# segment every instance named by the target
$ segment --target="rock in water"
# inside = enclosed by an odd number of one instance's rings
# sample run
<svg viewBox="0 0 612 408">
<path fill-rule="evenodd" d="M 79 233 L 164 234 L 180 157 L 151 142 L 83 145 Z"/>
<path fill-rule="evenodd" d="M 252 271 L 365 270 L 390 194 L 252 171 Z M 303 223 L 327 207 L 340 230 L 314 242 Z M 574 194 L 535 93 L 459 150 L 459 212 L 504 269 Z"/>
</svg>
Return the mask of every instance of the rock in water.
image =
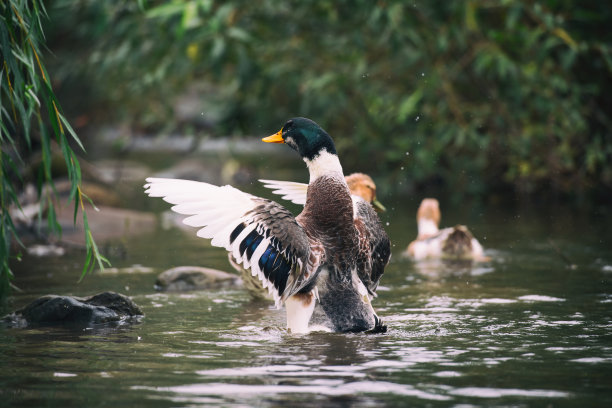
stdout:
<svg viewBox="0 0 612 408">
<path fill-rule="evenodd" d="M 119 316 L 130 317 L 144 315 L 140 308 L 127 296 L 113 292 L 102 292 L 87 299 L 87 303 L 93 305 L 108 308 L 116 312 Z"/>
<path fill-rule="evenodd" d="M 238 285 L 241 283 L 240 279 L 235 275 L 225 272 L 209 268 L 194 266 L 182 266 L 167 270 L 159 275 L 155 284 L 156 289 L 162 291 L 183 291 L 205 289 L 215 289 L 223 287 Z"/>
<path fill-rule="evenodd" d="M 141 309 L 130 299 L 124 295 L 112 292 L 105 292 L 86 298 L 68 296 L 48 295 L 40 297 L 23 308 L 4 317 L 2 321 L 6 326 L 11 327 L 46 326 L 51 325 L 85 326 L 122 321 L 132 317 L 144 315 Z"/>
</svg>

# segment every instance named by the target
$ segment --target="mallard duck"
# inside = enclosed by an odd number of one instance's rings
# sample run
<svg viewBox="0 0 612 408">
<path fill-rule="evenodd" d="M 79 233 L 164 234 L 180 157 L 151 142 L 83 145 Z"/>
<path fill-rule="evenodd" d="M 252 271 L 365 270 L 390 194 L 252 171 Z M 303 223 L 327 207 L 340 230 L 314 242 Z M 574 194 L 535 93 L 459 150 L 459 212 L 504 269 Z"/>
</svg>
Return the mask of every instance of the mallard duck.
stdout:
<svg viewBox="0 0 612 408">
<path fill-rule="evenodd" d="M 438 199 L 430 198 L 426 198 L 421 203 L 417 212 L 417 220 L 418 234 L 417 239 L 411 242 L 405 252 L 407 255 L 416 260 L 431 258 L 438 258 L 472 260 L 480 261 L 488 259 L 483 256 L 483 249 L 480 243 L 475 239 L 470 231 L 464 225 L 459 225 L 439 230 L 441 216 Z"/>
<path fill-rule="evenodd" d="M 362 173 L 353 173 L 345 177 L 353 202 L 364 201 L 370 204 L 377 210 L 382 211 L 386 211 L 386 207 L 376 198 L 376 186 L 373 180 L 369 175 Z M 274 194 L 282 195 L 284 199 L 300 205 L 304 205 L 306 200 L 308 184 L 295 182 L 271 180 L 259 180 L 266 187 L 272 189 Z M 262 299 L 271 300 L 272 298 L 268 291 L 263 288 L 261 281 L 238 263 L 230 252 L 228 255 L 229 262 L 236 271 L 240 274 L 245 286 L 251 295 L 257 299 Z M 364 220 L 365 214 L 357 212 L 356 217 L 371 229 L 370 238 L 376 240 L 379 235 L 384 233 L 379 223 L 368 223 Z"/>
<path fill-rule="evenodd" d="M 242 192 L 228 185 L 220 187 L 205 183 L 185 180 L 148 178 L 145 190 L 150 197 L 161 197 L 173 205 L 173 211 L 190 216 L 182 222 L 198 228 L 197 236 L 210 239 L 212 245 L 222 247 L 231 252 L 237 262 L 257 276 L 274 299 L 277 307 L 285 306 L 288 330 L 292 333 L 306 333 L 310 331 L 309 324 L 318 299 L 321 311 L 332 330 L 340 332 L 383 331 L 385 327 L 374 311 L 371 302 L 390 255 L 390 243 L 371 205 L 362 200 L 355 202 L 351 197 L 334 144 L 330 136 L 317 123 L 305 118 L 293 118 L 285 123 L 280 131 L 261 140 L 270 143 L 284 143 L 297 152 L 306 163 L 310 177 L 303 211 L 296 217 L 278 203 Z"/>
</svg>

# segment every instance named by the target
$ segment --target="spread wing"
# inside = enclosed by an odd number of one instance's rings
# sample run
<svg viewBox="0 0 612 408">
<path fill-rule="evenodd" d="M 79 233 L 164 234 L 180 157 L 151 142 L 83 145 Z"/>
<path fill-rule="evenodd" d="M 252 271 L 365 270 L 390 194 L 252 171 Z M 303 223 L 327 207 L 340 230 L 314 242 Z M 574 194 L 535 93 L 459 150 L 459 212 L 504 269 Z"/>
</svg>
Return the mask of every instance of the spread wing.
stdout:
<svg viewBox="0 0 612 408">
<path fill-rule="evenodd" d="M 200 228 L 197 232 L 197 236 L 211 240 L 212 245 L 224 248 L 232 254 L 235 260 L 245 268 L 250 269 L 253 276 L 257 276 L 273 297 L 278 308 L 287 297 L 297 292 L 311 281 L 323 257 L 319 254 L 311 252 L 310 247 L 317 248 L 316 242 L 312 242 L 291 213 L 282 206 L 272 201 L 251 195 L 229 186 L 217 186 L 200 182 L 176 179 L 146 178 L 145 193 L 152 197 L 161 197 L 167 202 L 174 204 L 172 210 L 181 214 L 190 215 L 182 221 L 188 225 Z"/>
<path fill-rule="evenodd" d="M 380 279 L 384 272 L 384 269 L 390 259 L 391 251 L 390 241 L 375 211 L 371 205 L 359 197 L 352 196 L 354 204 L 355 212 L 354 216 L 355 224 L 359 234 L 360 249 L 358 263 L 359 264 L 358 273 L 359 277 L 366 287 L 371 295 L 374 295 Z"/>
<path fill-rule="evenodd" d="M 272 189 L 274 194 L 281 195 L 283 199 L 287 200 L 299 205 L 305 205 L 308 187 L 308 184 L 286 181 L 266 180 L 262 179 L 258 181 L 263 183 L 266 188 Z"/>
</svg>

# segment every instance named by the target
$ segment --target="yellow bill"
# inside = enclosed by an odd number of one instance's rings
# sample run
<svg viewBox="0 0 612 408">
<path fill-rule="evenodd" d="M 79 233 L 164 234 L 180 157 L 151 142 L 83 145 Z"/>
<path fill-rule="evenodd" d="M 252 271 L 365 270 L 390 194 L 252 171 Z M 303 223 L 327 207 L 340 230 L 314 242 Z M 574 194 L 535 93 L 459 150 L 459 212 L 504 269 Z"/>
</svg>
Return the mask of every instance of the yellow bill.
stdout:
<svg viewBox="0 0 612 408">
<path fill-rule="evenodd" d="M 282 135 L 282 128 L 281 130 L 274 134 L 270 136 L 263 138 L 262 141 L 269 143 L 284 143 L 284 141 Z"/>
<path fill-rule="evenodd" d="M 386 209 L 382 203 L 375 198 L 372 202 L 372 204 L 374 207 L 376 209 L 382 212 L 385 212 L 386 210 Z"/>
</svg>

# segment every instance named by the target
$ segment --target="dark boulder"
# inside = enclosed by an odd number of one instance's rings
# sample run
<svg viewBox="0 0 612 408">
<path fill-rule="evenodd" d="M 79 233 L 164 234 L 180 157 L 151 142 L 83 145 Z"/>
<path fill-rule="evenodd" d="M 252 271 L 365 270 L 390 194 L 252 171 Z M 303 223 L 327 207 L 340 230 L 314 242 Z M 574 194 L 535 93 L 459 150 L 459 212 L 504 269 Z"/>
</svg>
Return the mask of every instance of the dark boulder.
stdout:
<svg viewBox="0 0 612 408">
<path fill-rule="evenodd" d="M 139 307 L 127 296 L 113 292 L 103 292 L 90 297 L 86 301 L 86 303 L 96 306 L 105 307 L 114 311 L 120 316 L 130 317 L 143 315 L 143 313 Z"/>
<path fill-rule="evenodd" d="M 85 326 L 125 321 L 130 318 L 144 315 L 141 310 L 131 299 L 124 295 L 112 292 L 105 292 L 85 298 L 68 296 L 48 295 L 40 297 L 23 308 L 4 317 L 2 321 L 6 326 L 13 327 L 44 326 L 52 325 Z"/>
</svg>

